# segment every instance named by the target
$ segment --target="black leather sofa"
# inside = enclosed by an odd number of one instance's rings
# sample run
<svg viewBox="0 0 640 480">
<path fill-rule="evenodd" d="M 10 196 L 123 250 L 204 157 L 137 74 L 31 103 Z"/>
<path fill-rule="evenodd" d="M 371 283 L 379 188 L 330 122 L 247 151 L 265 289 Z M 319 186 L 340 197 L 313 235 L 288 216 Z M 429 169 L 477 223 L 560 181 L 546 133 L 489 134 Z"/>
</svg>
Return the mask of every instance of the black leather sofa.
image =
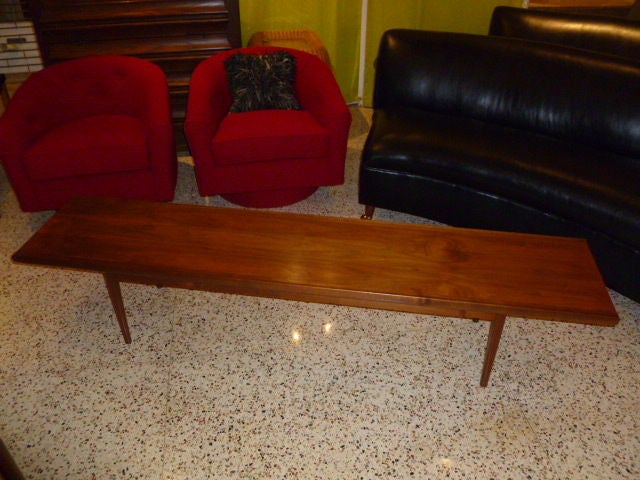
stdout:
<svg viewBox="0 0 640 480">
<path fill-rule="evenodd" d="M 410 30 L 390 30 L 382 38 L 376 65 L 373 123 L 362 154 L 359 184 L 359 201 L 366 206 L 364 218 L 372 216 L 375 206 L 413 214 L 458 226 L 587 238 L 608 286 L 640 302 L 640 62 L 618 56 L 511 37 L 471 35 Z"/>
</svg>

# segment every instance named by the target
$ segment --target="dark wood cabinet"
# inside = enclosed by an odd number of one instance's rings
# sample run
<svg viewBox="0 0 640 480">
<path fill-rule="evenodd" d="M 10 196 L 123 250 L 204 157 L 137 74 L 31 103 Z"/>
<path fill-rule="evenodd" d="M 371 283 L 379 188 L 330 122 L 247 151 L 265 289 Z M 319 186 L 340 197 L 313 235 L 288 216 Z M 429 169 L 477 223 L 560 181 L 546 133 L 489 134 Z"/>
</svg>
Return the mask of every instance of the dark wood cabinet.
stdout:
<svg viewBox="0 0 640 480">
<path fill-rule="evenodd" d="M 62 61 L 89 55 L 118 54 L 142 57 L 157 63 L 166 72 L 169 82 L 174 122 L 179 151 L 186 152 L 186 142 L 184 138 L 183 129 L 189 80 L 192 72 L 199 62 L 216 53 L 241 46 L 241 38 L 238 0 L 28 0 L 29 14 L 34 22 L 44 65 L 49 65 Z"/>
</svg>

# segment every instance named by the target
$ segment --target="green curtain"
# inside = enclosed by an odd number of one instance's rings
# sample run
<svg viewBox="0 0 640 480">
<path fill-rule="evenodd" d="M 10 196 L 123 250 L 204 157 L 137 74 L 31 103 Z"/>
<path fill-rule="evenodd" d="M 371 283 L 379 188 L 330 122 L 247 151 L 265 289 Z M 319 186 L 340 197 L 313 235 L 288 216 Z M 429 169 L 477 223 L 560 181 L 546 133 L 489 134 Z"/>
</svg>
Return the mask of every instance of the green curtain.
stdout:
<svg viewBox="0 0 640 480">
<path fill-rule="evenodd" d="M 243 43 L 245 46 L 253 33 L 270 30 L 313 30 L 319 35 L 328 51 L 336 78 L 347 101 L 357 101 L 361 6 L 361 0 L 240 0 L 240 13 Z"/>
<path fill-rule="evenodd" d="M 245 46 L 252 34 L 259 31 L 307 29 L 316 31 L 325 45 L 329 53 L 336 77 L 348 102 L 358 100 L 358 81 L 361 11 L 362 0 L 240 0 L 241 27 Z M 499 5 L 522 6 L 524 0 L 369 0 L 365 66 L 365 76 L 364 105 L 370 105 L 373 91 L 374 71 L 373 65 L 382 33 L 389 28 L 411 28 L 481 34 L 487 33 L 492 10 Z"/>
</svg>

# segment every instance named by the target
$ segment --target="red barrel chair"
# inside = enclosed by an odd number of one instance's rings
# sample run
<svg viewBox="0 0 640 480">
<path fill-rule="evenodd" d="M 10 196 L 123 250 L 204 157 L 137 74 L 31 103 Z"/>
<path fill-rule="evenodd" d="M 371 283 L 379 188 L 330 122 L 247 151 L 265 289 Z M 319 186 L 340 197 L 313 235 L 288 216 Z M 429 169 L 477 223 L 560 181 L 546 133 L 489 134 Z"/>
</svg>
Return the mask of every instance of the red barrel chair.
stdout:
<svg viewBox="0 0 640 480">
<path fill-rule="evenodd" d="M 173 200 L 177 171 L 177 161 L 166 77 L 158 66 L 143 59 L 121 56 L 95 56 L 72 60 L 53 65 L 31 75 L 16 91 L 0 121 L 0 158 L 22 209 L 26 211 L 57 209 L 75 195 L 100 196 L 166 201 Z"/>
<path fill-rule="evenodd" d="M 344 167 L 348 134 L 351 118 L 347 106 L 329 66 L 315 55 L 297 50 L 277 47 L 248 47 L 220 53 L 202 62 L 192 74 L 185 126 L 185 132 L 194 161 L 199 193 L 204 196 L 219 195 L 236 204 L 252 207 L 277 207 L 297 202 L 311 195 L 319 186 L 338 185 L 344 183 Z M 235 54 L 265 56 L 279 54 L 286 52 L 295 58 L 295 77 L 291 84 L 300 109 L 289 109 L 274 107 L 237 112 L 229 112 L 235 102 L 226 65 Z"/>
</svg>

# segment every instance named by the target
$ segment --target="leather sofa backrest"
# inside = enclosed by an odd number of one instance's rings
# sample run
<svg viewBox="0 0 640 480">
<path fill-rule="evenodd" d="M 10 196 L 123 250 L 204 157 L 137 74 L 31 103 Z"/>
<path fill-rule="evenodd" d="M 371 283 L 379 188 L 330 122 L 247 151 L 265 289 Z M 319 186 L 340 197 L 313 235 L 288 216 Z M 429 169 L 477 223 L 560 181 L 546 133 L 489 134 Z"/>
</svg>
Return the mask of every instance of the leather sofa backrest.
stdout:
<svg viewBox="0 0 640 480">
<path fill-rule="evenodd" d="M 636 0 L 636 1 L 632 6 L 629 11 L 626 17 L 627 19 L 632 20 L 636 22 L 640 21 L 640 0 Z"/>
<path fill-rule="evenodd" d="M 534 10 L 512 7 L 501 6 L 494 9 L 489 30 L 490 35 L 497 35 L 546 42 L 605 53 L 640 61 L 640 23 L 629 19 L 613 17 Z"/>
<path fill-rule="evenodd" d="M 376 65 L 374 104 L 375 109 L 415 109 L 474 118 L 481 121 L 529 130 L 589 145 L 633 157 L 640 157 L 640 64 L 623 61 L 615 57 L 540 43 L 508 38 L 427 31 L 395 29 L 385 32 L 382 38 Z"/>
</svg>

